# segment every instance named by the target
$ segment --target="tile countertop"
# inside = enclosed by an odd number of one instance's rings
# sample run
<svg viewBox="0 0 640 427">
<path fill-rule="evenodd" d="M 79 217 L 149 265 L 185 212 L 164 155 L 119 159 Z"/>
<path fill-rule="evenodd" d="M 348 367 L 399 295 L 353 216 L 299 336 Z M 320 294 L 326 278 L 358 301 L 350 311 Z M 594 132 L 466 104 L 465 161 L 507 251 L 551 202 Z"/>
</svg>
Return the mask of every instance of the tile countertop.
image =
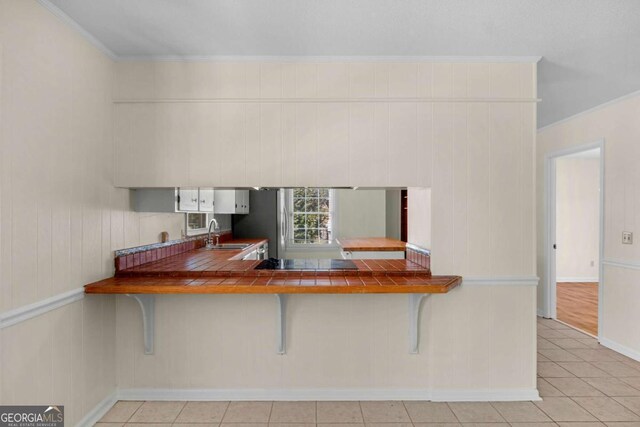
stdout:
<svg viewBox="0 0 640 427">
<path fill-rule="evenodd" d="M 241 259 L 267 239 L 234 239 L 227 243 L 252 243 L 245 250 L 218 250 L 196 249 L 117 272 L 115 277 L 85 285 L 85 293 L 114 294 L 147 293 L 151 294 L 204 293 L 445 293 L 460 284 L 462 279 L 458 276 L 431 276 L 430 270 L 406 259 L 388 260 L 354 260 L 358 270 L 255 270 L 255 266 L 261 261 Z"/>
<path fill-rule="evenodd" d="M 406 243 L 399 240 L 382 237 L 371 237 L 369 238 L 341 238 L 337 239 L 338 243 L 344 251 L 405 251 Z"/>
</svg>

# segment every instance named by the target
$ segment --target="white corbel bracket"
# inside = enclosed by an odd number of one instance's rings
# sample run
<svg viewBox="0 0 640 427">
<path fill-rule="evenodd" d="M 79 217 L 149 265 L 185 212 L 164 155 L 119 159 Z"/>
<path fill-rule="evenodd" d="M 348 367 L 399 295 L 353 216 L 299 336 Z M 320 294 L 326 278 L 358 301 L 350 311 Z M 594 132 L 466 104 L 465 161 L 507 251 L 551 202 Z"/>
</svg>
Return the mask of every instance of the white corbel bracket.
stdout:
<svg viewBox="0 0 640 427">
<path fill-rule="evenodd" d="M 141 311 L 143 323 L 144 345 L 144 354 L 149 355 L 154 354 L 155 316 L 155 295 L 149 294 L 126 294 L 130 297 L 137 301 Z M 419 354 L 420 311 L 421 306 L 424 299 L 430 296 L 430 294 L 409 294 L 409 352 L 412 354 Z M 278 311 L 277 316 L 276 350 L 278 354 L 282 355 L 286 354 L 286 316 L 287 294 L 276 294 L 277 308 Z"/>
<path fill-rule="evenodd" d="M 420 310 L 423 300 L 432 294 L 409 294 L 409 354 L 419 354 L 419 343 L 420 321 Z"/>
<path fill-rule="evenodd" d="M 276 294 L 278 312 L 277 323 L 277 354 L 283 355 L 286 354 L 286 312 L 287 294 Z"/>
<path fill-rule="evenodd" d="M 155 317 L 155 295 L 149 294 L 126 294 L 137 301 L 141 309 L 143 323 L 144 345 L 144 354 L 149 355 L 154 354 Z"/>
</svg>

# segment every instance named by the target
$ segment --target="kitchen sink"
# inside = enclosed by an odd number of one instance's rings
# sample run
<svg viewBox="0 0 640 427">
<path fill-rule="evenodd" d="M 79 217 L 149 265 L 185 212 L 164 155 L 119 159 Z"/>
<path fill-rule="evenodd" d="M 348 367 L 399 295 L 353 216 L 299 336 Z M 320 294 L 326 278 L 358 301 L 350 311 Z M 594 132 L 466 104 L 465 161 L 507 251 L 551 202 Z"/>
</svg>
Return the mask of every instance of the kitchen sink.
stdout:
<svg viewBox="0 0 640 427">
<path fill-rule="evenodd" d="M 241 250 L 245 249 L 250 246 L 251 246 L 251 244 L 245 243 L 221 243 L 223 244 L 207 246 L 206 245 L 205 249 L 212 250 Z"/>
</svg>

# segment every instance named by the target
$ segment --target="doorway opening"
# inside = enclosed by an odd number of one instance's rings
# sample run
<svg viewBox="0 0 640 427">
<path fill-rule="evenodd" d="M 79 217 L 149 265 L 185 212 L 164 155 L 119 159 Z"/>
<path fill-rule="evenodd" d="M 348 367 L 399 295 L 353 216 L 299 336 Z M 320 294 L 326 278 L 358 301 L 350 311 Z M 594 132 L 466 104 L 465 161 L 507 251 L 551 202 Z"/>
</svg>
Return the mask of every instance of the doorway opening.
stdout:
<svg viewBox="0 0 640 427">
<path fill-rule="evenodd" d="M 601 329 L 601 316 L 603 233 L 603 141 L 553 153 L 546 158 L 547 184 L 546 200 L 548 208 L 547 217 L 547 311 L 547 317 L 557 320 L 596 337 Z"/>
</svg>

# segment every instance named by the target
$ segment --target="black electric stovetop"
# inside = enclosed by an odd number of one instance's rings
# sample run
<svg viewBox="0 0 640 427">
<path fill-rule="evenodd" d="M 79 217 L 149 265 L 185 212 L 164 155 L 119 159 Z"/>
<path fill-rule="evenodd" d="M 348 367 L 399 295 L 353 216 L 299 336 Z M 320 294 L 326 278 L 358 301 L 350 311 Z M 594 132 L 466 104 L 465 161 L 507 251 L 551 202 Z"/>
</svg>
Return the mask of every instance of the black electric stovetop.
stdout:
<svg viewBox="0 0 640 427">
<path fill-rule="evenodd" d="M 259 270 L 344 270 L 354 270 L 358 268 L 352 260 L 334 259 L 283 259 L 269 258 L 259 263 L 255 268 Z"/>
</svg>

